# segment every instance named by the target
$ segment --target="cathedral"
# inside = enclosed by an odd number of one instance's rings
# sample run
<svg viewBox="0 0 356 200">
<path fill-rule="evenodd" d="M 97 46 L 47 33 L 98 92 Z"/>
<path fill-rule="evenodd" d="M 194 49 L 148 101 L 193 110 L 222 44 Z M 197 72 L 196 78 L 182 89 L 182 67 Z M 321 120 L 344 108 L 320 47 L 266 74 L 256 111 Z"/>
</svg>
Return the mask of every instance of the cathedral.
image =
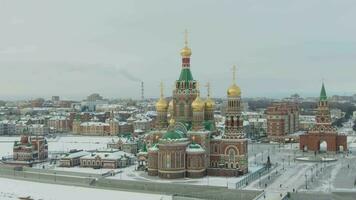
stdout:
<svg viewBox="0 0 356 200">
<path fill-rule="evenodd" d="M 168 103 L 163 94 L 163 87 L 161 83 L 161 96 L 156 105 L 157 114 L 156 123 L 156 129 L 150 132 L 146 139 L 148 161 L 147 165 L 148 175 L 169 179 L 189 177 L 194 178 L 202 177 L 207 175 L 216 176 L 238 176 L 248 172 L 248 145 L 243 128 L 243 123 L 241 115 L 241 90 L 235 81 L 235 73 L 236 69 L 234 66 L 233 81 L 231 85 L 227 90 L 227 102 L 225 126 L 225 131 L 218 131 L 215 125 L 214 112 L 215 103 L 210 96 L 210 88 L 208 85 L 208 95 L 204 100 L 200 95 L 200 90 L 198 81 L 194 80 L 190 67 L 190 60 L 192 52 L 188 45 L 186 33 L 185 44 L 184 48 L 180 52 L 182 59 L 182 64 L 179 78 L 175 82 L 175 87 L 172 93 L 172 100 Z"/>
</svg>

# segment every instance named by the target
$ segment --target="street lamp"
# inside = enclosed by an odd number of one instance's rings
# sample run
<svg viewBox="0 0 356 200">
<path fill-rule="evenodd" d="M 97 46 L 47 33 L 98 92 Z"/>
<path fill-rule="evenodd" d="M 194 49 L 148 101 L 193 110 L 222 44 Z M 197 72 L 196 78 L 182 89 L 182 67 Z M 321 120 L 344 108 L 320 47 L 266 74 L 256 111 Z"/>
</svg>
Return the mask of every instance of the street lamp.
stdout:
<svg viewBox="0 0 356 200">
<path fill-rule="evenodd" d="M 307 173 L 305 173 L 305 187 L 307 191 Z"/>
<path fill-rule="evenodd" d="M 286 159 L 282 158 L 283 170 L 285 169 L 284 166 L 284 160 Z"/>
</svg>

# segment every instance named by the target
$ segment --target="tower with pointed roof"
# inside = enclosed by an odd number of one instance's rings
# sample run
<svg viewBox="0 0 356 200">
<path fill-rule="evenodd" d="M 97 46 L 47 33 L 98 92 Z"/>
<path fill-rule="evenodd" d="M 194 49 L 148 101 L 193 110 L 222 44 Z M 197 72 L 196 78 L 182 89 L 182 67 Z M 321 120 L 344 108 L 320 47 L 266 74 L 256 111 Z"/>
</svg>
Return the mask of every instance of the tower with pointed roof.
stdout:
<svg viewBox="0 0 356 200">
<path fill-rule="evenodd" d="M 182 58 L 182 65 L 180 74 L 179 78 L 175 83 L 175 88 L 173 91 L 173 98 L 174 114 L 173 118 L 178 122 L 187 123 L 191 124 L 192 120 L 192 103 L 196 98 L 199 91 L 196 86 L 197 82 L 193 78 L 190 67 L 190 58 L 192 54 L 191 50 L 188 46 L 188 34 L 186 30 L 185 35 L 185 45 L 180 53 Z"/>
<path fill-rule="evenodd" d="M 228 88 L 227 93 L 227 104 L 225 122 L 225 133 L 223 137 L 225 138 L 236 139 L 242 137 L 243 133 L 243 120 L 241 114 L 241 91 L 240 87 L 236 84 L 236 66 L 233 66 L 233 81 L 232 85 Z"/>
<path fill-rule="evenodd" d="M 337 129 L 332 126 L 332 122 L 329 107 L 328 100 L 324 83 L 322 83 L 321 91 L 320 93 L 318 105 L 315 118 L 316 124 L 306 133 L 300 136 L 300 149 L 304 151 L 320 152 L 321 149 L 320 146 L 322 143 L 326 144 L 326 150 L 330 152 L 334 152 L 345 151 L 347 150 L 347 135 L 337 134 Z"/>
</svg>

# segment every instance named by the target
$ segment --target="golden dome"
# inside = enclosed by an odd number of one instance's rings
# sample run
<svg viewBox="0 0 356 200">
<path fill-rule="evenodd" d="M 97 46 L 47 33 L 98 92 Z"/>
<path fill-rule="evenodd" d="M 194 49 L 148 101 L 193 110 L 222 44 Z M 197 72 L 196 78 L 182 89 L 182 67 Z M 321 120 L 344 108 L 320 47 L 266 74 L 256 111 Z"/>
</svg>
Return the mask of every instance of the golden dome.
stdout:
<svg viewBox="0 0 356 200">
<path fill-rule="evenodd" d="M 210 110 L 213 110 L 215 105 L 215 102 L 210 98 L 208 98 L 205 102 L 205 107 Z"/>
<path fill-rule="evenodd" d="M 189 47 L 185 46 L 180 52 L 181 56 L 186 57 L 190 57 L 192 53 L 191 49 Z"/>
<path fill-rule="evenodd" d="M 156 109 L 158 112 L 162 111 L 166 111 L 168 109 L 168 105 L 167 101 L 163 98 L 160 98 L 158 102 L 156 104 Z"/>
<path fill-rule="evenodd" d="M 192 102 L 192 106 L 193 112 L 199 112 L 203 111 L 205 106 L 205 102 L 201 99 L 199 95 L 198 95 L 194 101 Z"/>
<path fill-rule="evenodd" d="M 227 91 L 228 98 L 229 97 L 236 97 L 241 96 L 241 90 L 239 86 L 238 87 L 235 83 L 229 87 Z"/>
</svg>

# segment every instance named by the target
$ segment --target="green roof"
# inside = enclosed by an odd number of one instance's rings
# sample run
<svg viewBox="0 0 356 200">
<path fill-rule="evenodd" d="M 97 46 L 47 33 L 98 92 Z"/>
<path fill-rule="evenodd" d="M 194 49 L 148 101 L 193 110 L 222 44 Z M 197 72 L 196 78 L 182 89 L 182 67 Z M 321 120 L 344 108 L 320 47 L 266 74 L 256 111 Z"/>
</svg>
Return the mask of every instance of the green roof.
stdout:
<svg viewBox="0 0 356 200">
<path fill-rule="evenodd" d="M 180 139 L 182 138 L 182 134 L 175 130 L 171 130 L 167 132 L 166 132 L 163 137 L 163 139 Z"/>
<path fill-rule="evenodd" d="M 144 143 L 141 151 L 143 152 L 147 152 L 147 148 L 146 143 Z"/>
<path fill-rule="evenodd" d="M 212 121 L 204 121 L 203 123 L 205 130 L 211 131 L 215 128 L 214 127 L 213 125 L 214 125 Z"/>
<path fill-rule="evenodd" d="M 182 69 L 180 74 L 179 81 L 184 81 L 188 82 L 194 80 L 191 72 L 189 68 L 185 68 L 183 69 Z"/>
<path fill-rule="evenodd" d="M 322 85 L 320 96 L 320 100 L 322 101 L 326 101 L 327 99 L 326 91 L 324 86 L 324 82 Z"/>
</svg>

